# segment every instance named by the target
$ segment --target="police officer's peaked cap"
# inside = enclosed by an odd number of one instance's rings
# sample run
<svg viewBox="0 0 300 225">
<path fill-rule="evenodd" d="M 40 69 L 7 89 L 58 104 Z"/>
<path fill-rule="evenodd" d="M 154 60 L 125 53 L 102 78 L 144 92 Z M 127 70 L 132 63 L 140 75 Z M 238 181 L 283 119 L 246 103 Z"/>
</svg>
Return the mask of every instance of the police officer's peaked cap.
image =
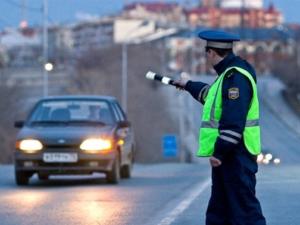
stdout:
<svg viewBox="0 0 300 225">
<path fill-rule="evenodd" d="M 232 49 L 233 45 L 233 42 L 237 41 L 241 41 L 240 40 L 239 36 L 224 31 L 218 30 L 207 30 L 200 32 L 198 35 L 198 37 L 207 41 L 207 45 L 205 46 L 209 47 L 223 49 Z"/>
</svg>

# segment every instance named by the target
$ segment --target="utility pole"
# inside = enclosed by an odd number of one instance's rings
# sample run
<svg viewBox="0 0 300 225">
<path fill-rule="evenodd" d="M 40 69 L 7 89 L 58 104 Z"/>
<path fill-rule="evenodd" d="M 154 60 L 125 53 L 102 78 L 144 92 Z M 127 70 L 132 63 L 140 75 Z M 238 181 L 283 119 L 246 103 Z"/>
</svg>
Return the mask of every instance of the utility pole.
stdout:
<svg viewBox="0 0 300 225">
<path fill-rule="evenodd" d="M 165 37 L 163 38 L 162 38 L 159 44 L 160 51 L 161 53 L 160 55 L 161 69 L 162 74 L 166 74 L 166 43 L 167 41 Z"/>
<path fill-rule="evenodd" d="M 127 41 L 126 39 L 122 45 L 122 106 L 125 113 L 127 113 L 127 95 L 128 89 L 127 91 L 128 81 L 128 63 L 127 46 Z"/>
<path fill-rule="evenodd" d="M 42 68 L 43 72 L 43 95 L 44 97 L 48 96 L 48 72 L 45 68 L 45 66 L 48 62 L 48 0 L 43 0 L 43 64 Z"/>
<path fill-rule="evenodd" d="M 300 67 L 300 44 L 299 46 L 298 41 L 295 42 L 296 48 L 296 55 L 297 65 L 299 69 Z"/>
<path fill-rule="evenodd" d="M 122 44 L 122 72 L 121 76 L 122 88 L 122 102 L 121 100 L 122 107 L 125 113 L 127 113 L 127 109 L 128 93 L 128 46 L 130 43 L 129 39 L 133 32 L 144 26 L 148 24 L 148 21 L 143 21 L 142 23 L 130 30 L 126 33 L 126 37 L 128 35 L 130 36 L 126 38 L 125 39 Z"/>
<path fill-rule="evenodd" d="M 22 0 L 22 21 L 26 21 L 27 23 L 27 0 Z"/>
<path fill-rule="evenodd" d="M 180 145 L 180 150 L 179 161 L 183 163 L 184 161 L 185 163 L 186 147 L 184 142 L 185 136 L 185 118 L 184 107 L 185 109 L 184 102 L 184 95 L 180 93 L 178 99 L 179 97 L 179 114 L 178 112 L 179 119 L 178 117 L 179 123 L 179 132 L 180 142 L 179 147 Z"/>
<path fill-rule="evenodd" d="M 192 76 L 196 75 L 197 71 L 196 72 L 197 61 L 196 56 L 196 52 L 195 50 L 196 46 L 194 34 L 196 29 L 195 27 L 192 27 L 190 31 L 190 38 L 191 44 L 190 48 L 191 48 L 190 54 L 191 60 L 190 69 L 190 73 Z"/>
</svg>

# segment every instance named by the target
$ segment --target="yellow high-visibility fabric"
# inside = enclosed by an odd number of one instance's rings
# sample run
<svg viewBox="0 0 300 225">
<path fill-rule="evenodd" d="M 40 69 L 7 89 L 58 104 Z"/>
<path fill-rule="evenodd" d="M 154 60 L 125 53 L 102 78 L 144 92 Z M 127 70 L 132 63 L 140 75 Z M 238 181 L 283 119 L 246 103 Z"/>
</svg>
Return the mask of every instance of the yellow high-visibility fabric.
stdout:
<svg viewBox="0 0 300 225">
<path fill-rule="evenodd" d="M 243 132 L 243 137 L 244 143 L 247 149 L 252 155 L 256 155 L 260 154 L 261 150 L 260 134 L 259 117 L 259 104 L 256 84 L 251 74 L 246 70 L 242 68 L 238 67 L 230 67 L 223 72 L 209 89 L 204 106 L 203 111 L 202 120 L 202 124 L 200 129 L 199 140 L 199 148 L 196 156 L 207 157 L 213 155 L 215 143 L 219 135 L 219 123 L 222 113 L 222 87 L 223 81 L 228 72 L 234 69 L 238 71 L 241 74 L 248 78 L 251 83 L 253 94 L 249 109 L 247 116 L 246 126 Z"/>
</svg>

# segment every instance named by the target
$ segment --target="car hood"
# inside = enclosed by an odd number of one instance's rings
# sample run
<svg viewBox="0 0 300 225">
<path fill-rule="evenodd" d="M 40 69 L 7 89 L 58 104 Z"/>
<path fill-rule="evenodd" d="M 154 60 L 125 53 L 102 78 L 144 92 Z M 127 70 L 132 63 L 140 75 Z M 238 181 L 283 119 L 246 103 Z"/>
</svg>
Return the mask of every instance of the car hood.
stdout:
<svg viewBox="0 0 300 225">
<path fill-rule="evenodd" d="M 33 127 L 23 127 L 16 138 L 19 140 L 27 138 L 32 138 L 40 140 L 43 144 L 56 145 L 65 145 L 76 144 L 81 143 L 84 139 L 92 137 L 107 136 L 113 136 L 113 126 L 103 126 L 101 127 L 97 126 L 93 127 L 83 126 L 64 126 L 60 127 L 54 126 L 56 127 L 46 126 L 35 126 Z"/>
</svg>

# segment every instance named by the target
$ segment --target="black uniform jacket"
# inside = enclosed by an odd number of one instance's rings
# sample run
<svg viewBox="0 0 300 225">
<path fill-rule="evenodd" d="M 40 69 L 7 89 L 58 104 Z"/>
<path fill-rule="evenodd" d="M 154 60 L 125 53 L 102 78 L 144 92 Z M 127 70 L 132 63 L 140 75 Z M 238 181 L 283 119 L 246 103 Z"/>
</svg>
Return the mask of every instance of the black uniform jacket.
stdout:
<svg viewBox="0 0 300 225">
<path fill-rule="evenodd" d="M 241 74 L 236 70 L 232 70 L 224 79 L 222 89 L 222 114 L 219 123 L 219 136 L 215 144 L 214 156 L 222 161 L 226 157 L 233 154 L 244 154 L 248 158 L 253 158 L 247 150 L 244 144 L 242 135 L 245 127 L 246 119 L 253 93 L 250 81 L 247 77 Z M 256 82 L 256 75 L 254 70 L 249 63 L 232 53 L 224 58 L 221 62 L 214 66 L 214 68 L 219 76 L 229 67 L 237 66 L 247 70 L 253 77 Z M 207 94 L 209 87 L 207 83 L 189 81 L 186 85 L 185 89 L 197 100 L 204 104 L 204 99 Z"/>
</svg>

